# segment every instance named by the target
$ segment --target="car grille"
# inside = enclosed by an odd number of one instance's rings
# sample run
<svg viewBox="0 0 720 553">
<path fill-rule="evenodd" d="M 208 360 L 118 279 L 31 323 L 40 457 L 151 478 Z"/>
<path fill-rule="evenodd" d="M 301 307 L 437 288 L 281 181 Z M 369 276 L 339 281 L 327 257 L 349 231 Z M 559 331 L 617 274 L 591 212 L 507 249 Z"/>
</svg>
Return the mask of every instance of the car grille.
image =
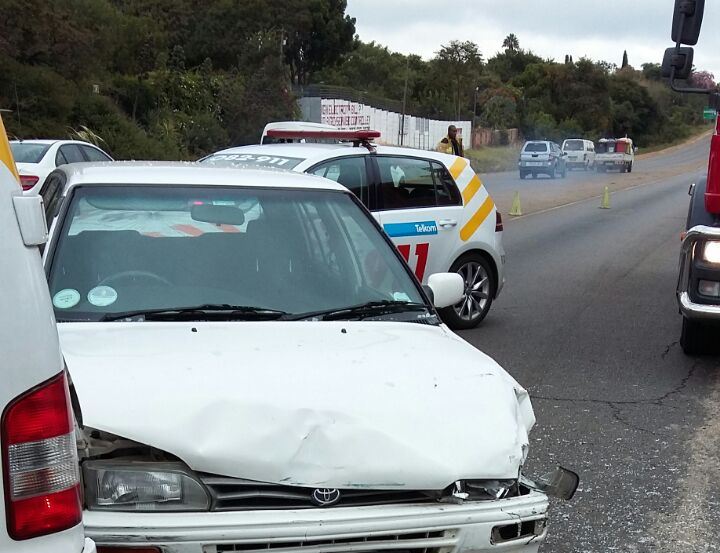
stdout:
<svg viewBox="0 0 720 553">
<path fill-rule="evenodd" d="M 422 532 L 385 534 L 331 539 L 315 538 L 308 538 L 301 541 L 294 541 L 250 542 L 235 544 L 220 544 L 212 546 L 206 546 L 205 553 L 217 553 L 265 551 L 269 550 L 287 553 L 294 551 L 306 552 L 311 551 L 321 551 L 325 553 L 364 552 L 372 552 L 391 551 L 395 553 L 438 553 L 442 550 L 449 550 L 455 546 L 457 539 L 457 530 L 440 530 Z"/>
<path fill-rule="evenodd" d="M 340 499 L 331 506 L 319 507 L 312 499 L 314 488 L 279 485 L 246 480 L 208 475 L 202 475 L 201 480 L 210 492 L 212 499 L 211 511 L 269 510 L 346 507 L 415 503 L 436 503 L 441 495 L 437 492 L 354 489 L 340 489 Z"/>
</svg>

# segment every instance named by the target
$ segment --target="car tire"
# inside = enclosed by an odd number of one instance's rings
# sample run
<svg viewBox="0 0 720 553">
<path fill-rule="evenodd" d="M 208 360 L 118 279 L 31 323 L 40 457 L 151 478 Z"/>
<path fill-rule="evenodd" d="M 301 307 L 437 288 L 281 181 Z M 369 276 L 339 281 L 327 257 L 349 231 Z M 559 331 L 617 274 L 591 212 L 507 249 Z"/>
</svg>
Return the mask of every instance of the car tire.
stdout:
<svg viewBox="0 0 720 553">
<path fill-rule="evenodd" d="M 527 173 L 521 171 L 519 174 L 520 179 L 523 180 L 526 178 L 527 174 Z"/>
<path fill-rule="evenodd" d="M 630 162 L 628 165 L 627 169 L 627 173 L 631 173 L 632 171 L 633 166 L 633 162 Z"/>
<path fill-rule="evenodd" d="M 713 341 L 713 336 L 715 328 L 701 322 L 691 320 L 683 317 L 682 329 L 681 333 L 680 344 L 685 354 L 690 356 L 697 355 L 701 355 L 708 352 Z"/>
<path fill-rule="evenodd" d="M 487 259 L 479 253 L 468 253 L 457 259 L 450 268 L 449 272 L 456 272 L 462 276 L 465 284 L 465 294 L 463 300 L 456 305 L 437 310 L 443 320 L 452 330 L 465 330 L 477 327 L 486 316 L 492 304 L 496 288 L 494 273 Z"/>
</svg>

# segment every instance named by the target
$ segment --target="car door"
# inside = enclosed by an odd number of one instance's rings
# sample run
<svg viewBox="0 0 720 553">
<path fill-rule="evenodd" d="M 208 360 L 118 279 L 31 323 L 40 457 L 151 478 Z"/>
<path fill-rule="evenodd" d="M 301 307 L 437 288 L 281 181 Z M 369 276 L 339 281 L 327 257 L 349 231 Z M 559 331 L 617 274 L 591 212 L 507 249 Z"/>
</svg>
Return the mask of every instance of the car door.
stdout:
<svg viewBox="0 0 720 553">
<path fill-rule="evenodd" d="M 378 176 L 378 219 L 387 234 L 393 241 L 420 281 L 425 282 L 430 274 L 448 271 L 458 246 L 459 228 L 463 214 L 462 199 L 460 193 L 446 168 L 440 163 L 432 160 L 412 157 L 378 155 L 369 157 L 375 162 Z"/>
</svg>

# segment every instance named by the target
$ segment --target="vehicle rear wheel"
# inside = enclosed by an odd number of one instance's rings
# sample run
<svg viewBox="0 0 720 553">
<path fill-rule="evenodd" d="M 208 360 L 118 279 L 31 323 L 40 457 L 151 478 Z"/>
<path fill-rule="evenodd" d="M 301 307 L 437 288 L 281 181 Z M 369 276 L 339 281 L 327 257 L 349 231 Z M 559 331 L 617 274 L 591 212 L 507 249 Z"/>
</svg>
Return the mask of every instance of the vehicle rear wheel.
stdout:
<svg viewBox="0 0 720 553">
<path fill-rule="evenodd" d="M 714 327 L 708 325 L 701 322 L 691 320 L 683 317 L 682 329 L 680 343 L 684 353 L 687 355 L 700 355 L 708 352 L 712 342 Z"/>
<path fill-rule="evenodd" d="M 496 287 L 492 270 L 488 261 L 481 255 L 477 253 L 469 253 L 456 260 L 450 268 L 450 272 L 457 272 L 463 279 L 465 287 L 463 299 L 457 305 L 438 310 L 443 321 L 451 328 L 455 330 L 461 330 L 475 328 L 486 316 L 492 303 Z"/>
<path fill-rule="evenodd" d="M 630 173 L 632 172 L 633 164 L 633 162 L 630 162 L 628 165 L 627 172 Z"/>
</svg>

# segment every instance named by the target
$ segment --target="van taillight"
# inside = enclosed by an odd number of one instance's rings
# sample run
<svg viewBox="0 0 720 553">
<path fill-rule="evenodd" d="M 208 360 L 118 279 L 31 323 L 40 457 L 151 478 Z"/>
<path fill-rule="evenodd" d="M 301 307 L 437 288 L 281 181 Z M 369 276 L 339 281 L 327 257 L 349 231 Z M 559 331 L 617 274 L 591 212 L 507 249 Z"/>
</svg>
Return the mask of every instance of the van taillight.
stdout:
<svg viewBox="0 0 720 553">
<path fill-rule="evenodd" d="M 22 540 L 57 532 L 70 528 L 80 523 L 82 515 L 79 480 L 79 468 L 74 433 L 74 427 L 67 382 L 64 372 L 12 401 L 5 410 L 0 421 L 5 498 L 8 534 L 15 540 Z"/>
<path fill-rule="evenodd" d="M 501 212 L 497 211 L 496 212 L 496 223 L 495 232 L 502 232 L 504 229 Z"/>
</svg>

